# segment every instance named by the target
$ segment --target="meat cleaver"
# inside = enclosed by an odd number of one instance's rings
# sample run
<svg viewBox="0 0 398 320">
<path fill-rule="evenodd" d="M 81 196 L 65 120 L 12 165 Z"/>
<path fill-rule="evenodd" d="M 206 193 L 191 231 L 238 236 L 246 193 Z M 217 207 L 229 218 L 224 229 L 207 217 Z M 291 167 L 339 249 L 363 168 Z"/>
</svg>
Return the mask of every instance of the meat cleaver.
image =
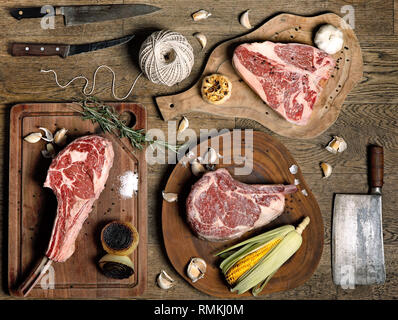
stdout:
<svg viewBox="0 0 398 320">
<path fill-rule="evenodd" d="M 357 285 L 383 284 L 386 278 L 385 269 L 382 224 L 382 200 L 383 172 L 384 161 L 383 148 L 379 146 L 369 146 L 369 170 L 370 194 L 365 195 L 353 194 L 336 194 L 334 202 L 333 222 L 332 231 L 332 258 L 333 280 L 336 285 L 340 285 L 344 289 L 352 289 Z"/>
</svg>

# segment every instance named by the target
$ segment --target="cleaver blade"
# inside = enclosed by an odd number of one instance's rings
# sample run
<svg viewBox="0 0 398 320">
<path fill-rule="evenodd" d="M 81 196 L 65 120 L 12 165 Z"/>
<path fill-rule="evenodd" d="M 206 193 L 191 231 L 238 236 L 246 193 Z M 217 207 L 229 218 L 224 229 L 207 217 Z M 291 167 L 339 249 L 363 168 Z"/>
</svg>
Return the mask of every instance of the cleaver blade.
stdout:
<svg viewBox="0 0 398 320">
<path fill-rule="evenodd" d="M 333 280 L 336 285 L 340 285 L 345 289 L 349 288 L 353 289 L 355 285 L 362 285 L 383 284 L 386 278 L 384 254 L 382 223 L 382 201 L 381 188 L 383 184 L 383 149 L 378 146 L 370 146 L 370 194 L 365 195 L 355 194 L 336 194 L 334 202 L 332 233 L 332 258 Z"/>
</svg>

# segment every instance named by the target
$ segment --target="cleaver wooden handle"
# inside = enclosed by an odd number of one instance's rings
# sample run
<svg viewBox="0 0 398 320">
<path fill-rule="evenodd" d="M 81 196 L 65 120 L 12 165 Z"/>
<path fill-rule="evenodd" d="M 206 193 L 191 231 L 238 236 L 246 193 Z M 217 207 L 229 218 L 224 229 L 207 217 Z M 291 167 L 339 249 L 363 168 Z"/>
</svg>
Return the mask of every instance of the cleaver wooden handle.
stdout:
<svg viewBox="0 0 398 320">
<path fill-rule="evenodd" d="M 384 163 L 384 157 L 383 148 L 379 146 L 374 145 L 370 147 L 370 187 L 373 188 L 381 188 L 383 185 Z"/>
</svg>

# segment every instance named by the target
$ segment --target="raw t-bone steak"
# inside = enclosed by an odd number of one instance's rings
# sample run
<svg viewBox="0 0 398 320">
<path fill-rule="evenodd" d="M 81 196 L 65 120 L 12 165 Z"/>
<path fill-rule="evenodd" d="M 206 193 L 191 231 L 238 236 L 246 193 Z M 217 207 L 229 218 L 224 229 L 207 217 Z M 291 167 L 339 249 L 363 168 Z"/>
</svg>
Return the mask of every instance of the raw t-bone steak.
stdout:
<svg viewBox="0 0 398 320">
<path fill-rule="evenodd" d="M 285 194 L 294 193 L 298 189 L 293 185 L 251 185 L 240 182 L 234 179 L 226 169 L 222 168 L 215 171 L 206 173 L 194 184 L 186 202 L 187 216 L 187 221 L 196 235 L 201 238 L 212 241 L 222 241 L 236 238 L 248 231 L 265 225 L 275 219 L 284 211 L 285 199 Z"/>
<path fill-rule="evenodd" d="M 312 113 L 314 105 L 322 90 L 324 85 L 329 78 L 336 63 L 334 59 L 326 53 L 312 46 L 294 43 L 283 44 L 266 41 L 262 43 L 241 44 L 235 49 L 232 61 L 235 69 L 242 78 L 261 98 L 265 102 L 273 109 L 279 113 L 288 121 L 297 125 L 306 125 Z"/>
<path fill-rule="evenodd" d="M 62 262 L 68 259 L 73 253 L 75 249 L 75 241 L 82 226 L 92 209 L 93 204 L 103 190 L 113 163 L 114 153 L 112 145 L 109 140 L 99 136 L 92 135 L 79 138 L 75 140 L 62 150 L 53 160 L 50 166 L 44 186 L 52 189 L 57 197 L 58 205 L 56 218 L 46 256 L 53 261 Z"/>
</svg>

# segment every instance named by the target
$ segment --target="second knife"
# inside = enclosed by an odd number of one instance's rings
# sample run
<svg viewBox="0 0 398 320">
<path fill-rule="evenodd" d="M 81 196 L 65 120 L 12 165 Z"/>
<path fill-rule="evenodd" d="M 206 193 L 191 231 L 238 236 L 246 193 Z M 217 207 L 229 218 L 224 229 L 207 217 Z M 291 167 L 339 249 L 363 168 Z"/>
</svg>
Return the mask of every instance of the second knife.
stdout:
<svg viewBox="0 0 398 320">
<path fill-rule="evenodd" d="M 53 56 L 57 55 L 65 58 L 72 55 L 88 52 L 94 51 L 118 45 L 124 44 L 128 42 L 135 37 L 133 35 L 128 35 L 120 38 L 85 44 L 76 44 L 72 45 L 64 44 L 51 44 L 29 43 L 13 43 L 11 46 L 11 54 L 14 56 Z"/>
</svg>

